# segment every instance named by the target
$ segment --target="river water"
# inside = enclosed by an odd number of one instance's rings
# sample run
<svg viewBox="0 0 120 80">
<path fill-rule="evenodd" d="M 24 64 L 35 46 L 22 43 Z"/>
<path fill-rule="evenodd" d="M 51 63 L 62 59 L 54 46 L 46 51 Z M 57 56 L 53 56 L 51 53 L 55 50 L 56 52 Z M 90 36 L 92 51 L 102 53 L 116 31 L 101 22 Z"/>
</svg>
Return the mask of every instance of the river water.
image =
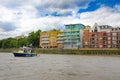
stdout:
<svg viewBox="0 0 120 80">
<path fill-rule="evenodd" d="M 40 56 L 34 57 L 26 57 L 28 58 L 22 57 L 14 57 L 13 54 L 9 53 L 0 53 L 0 80 L 120 80 L 120 57 L 118 56 L 91 56 L 73 55 L 63 55 L 45 54 L 40 54 Z"/>
</svg>

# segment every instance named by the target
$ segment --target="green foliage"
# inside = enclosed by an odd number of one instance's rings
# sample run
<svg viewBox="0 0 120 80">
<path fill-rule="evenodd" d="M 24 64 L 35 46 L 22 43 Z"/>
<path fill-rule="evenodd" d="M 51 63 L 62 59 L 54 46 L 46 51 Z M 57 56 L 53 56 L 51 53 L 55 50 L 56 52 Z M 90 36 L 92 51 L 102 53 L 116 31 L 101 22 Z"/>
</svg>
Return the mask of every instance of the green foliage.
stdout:
<svg viewBox="0 0 120 80">
<path fill-rule="evenodd" d="M 83 55 L 120 55 L 120 50 L 80 50 L 66 49 L 37 49 L 36 51 L 37 53 L 48 54 L 70 54 Z"/>
<path fill-rule="evenodd" d="M 28 40 L 29 44 L 31 44 L 35 47 L 39 47 L 40 34 L 41 30 L 36 31 L 38 32 L 33 32 L 29 33 Z"/>
<path fill-rule="evenodd" d="M 41 31 L 42 30 L 37 30 L 39 31 L 29 33 L 28 37 L 22 38 L 16 39 L 18 38 L 9 38 L 1 40 L 0 41 L 0 48 L 16 48 L 21 47 L 25 45 L 33 44 L 34 47 L 39 47 L 39 43 L 40 37 L 39 36 L 41 35 L 39 35 Z"/>
</svg>

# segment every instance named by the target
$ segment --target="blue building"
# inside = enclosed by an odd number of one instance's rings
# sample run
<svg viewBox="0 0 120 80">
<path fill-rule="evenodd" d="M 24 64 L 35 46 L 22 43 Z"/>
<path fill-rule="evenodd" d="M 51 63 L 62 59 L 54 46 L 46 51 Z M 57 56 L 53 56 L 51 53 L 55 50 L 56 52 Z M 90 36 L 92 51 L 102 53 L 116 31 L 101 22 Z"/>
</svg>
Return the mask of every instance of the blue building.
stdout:
<svg viewBox="0 0 120 80">
<path fill-rule="evenodd" d="M 64 38 L 64 48 L 67 49 L 72 49 L 70 48 L 74 49 L 77 49 L 83 47 L 83 41 L 82 43 L 83 37 L 83 30 L 85 26 L 82 24 L 68 24 L 70 25 L 65 25 Z"/>
</svg>

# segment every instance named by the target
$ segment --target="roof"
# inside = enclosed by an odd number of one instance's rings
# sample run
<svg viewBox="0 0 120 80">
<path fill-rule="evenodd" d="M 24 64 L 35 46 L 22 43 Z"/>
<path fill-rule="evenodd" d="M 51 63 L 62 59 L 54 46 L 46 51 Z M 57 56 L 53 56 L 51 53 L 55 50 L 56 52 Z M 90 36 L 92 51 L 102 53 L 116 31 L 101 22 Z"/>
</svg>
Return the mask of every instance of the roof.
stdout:
<svg viewBox="0 0 120 80">
<path fill-rule="evenodd" d="M 98 26 L 100 29 L 112 29 L 112 26 L 106 25 L 102 25 Z"/>
<path fill-rule="evenodd" d="M 116 30 L 120 30 L 120 27 L 115 27 L 117 28 L 113 28 L 111 29 L 115 31 Z"/>
<path fill-rule="evenodd" d="M 80 25 L 84 26 L 84 25 L 79 23 L 77 24 L 65 24 L 65 26 L 76 25 Z"/>
</svg>

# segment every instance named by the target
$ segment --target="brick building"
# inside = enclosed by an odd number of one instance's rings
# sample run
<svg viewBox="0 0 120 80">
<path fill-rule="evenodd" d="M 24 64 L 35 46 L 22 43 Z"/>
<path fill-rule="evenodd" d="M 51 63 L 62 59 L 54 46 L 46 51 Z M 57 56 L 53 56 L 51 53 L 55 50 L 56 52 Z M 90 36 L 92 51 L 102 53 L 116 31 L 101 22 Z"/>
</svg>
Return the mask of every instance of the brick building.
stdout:
<svg viewBox="0 0 120 80">
<path fill-rule="evenodd" d="M 118 27 L 116 28 L 112 28 L 111 34 L 112 36 L 112 40 L 111 38 L 112 42 L 111 40 L 112 46 L 112 48 L 120 48 L 120 28 Z"/>
<path fill-rule="evenodd" d="M 112 40 L 111 37 L 112 37 L 111 33 L 112 27 L 108 25 L 98 25 L 96 22 L 95 24 L 91 30 L 89 34 L 91 35 L 90 38 L 90 47 L 93 48 L 111 48 L 112 45 L 111 40 Z"/>
</svg>

